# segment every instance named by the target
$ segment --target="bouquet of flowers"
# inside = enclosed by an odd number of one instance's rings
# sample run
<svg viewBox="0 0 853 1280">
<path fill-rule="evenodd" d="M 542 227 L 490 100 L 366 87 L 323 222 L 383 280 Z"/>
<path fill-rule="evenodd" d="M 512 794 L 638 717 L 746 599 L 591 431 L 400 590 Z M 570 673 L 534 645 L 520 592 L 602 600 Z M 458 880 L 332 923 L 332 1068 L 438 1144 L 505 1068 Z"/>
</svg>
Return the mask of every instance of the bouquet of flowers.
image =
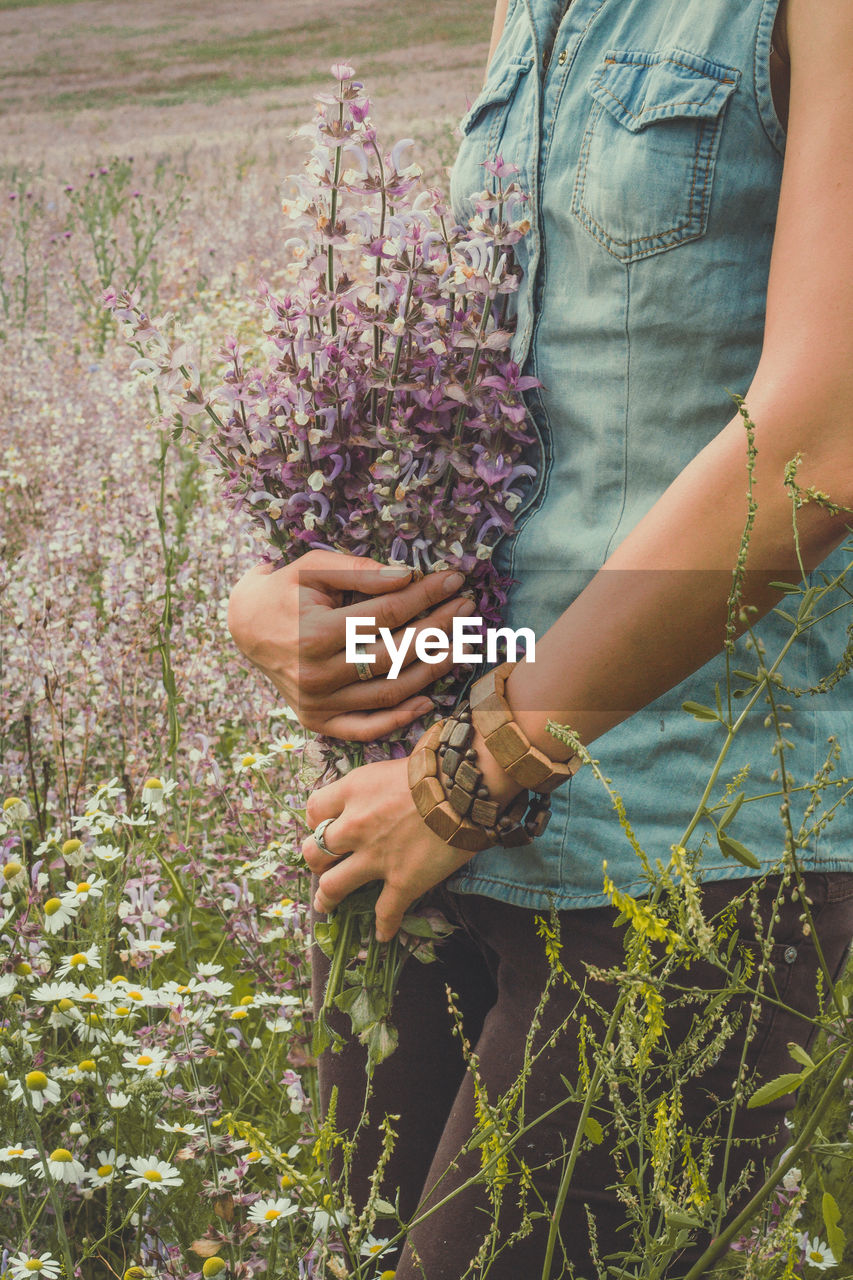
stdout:
<svg viewBox="0 0 853 1280">
<path fill-rule="evenodd" d="M 235 339 L 224 344 L 224 383 L 208 394 L 184 347 L 173 347 L 141 309 L 137 295 L 109 293 L 105 298 L 140 354 L 134 366 L 150 373 L 172 403 L 176 428 L 203 439 L 223 474 L 227 497 L 262 527 L 272 561 L 288 561 L 315 547 L 363 555 L 422 571 L 461 569 L 485 625 L 498 619 L 508 584 L 491 561 L 494 544 L 513 529 L 513 516 L 532 468 L 522 458 L 530 440 L 521 392 L 537 383 L 508 358 L 512 326 L 507 303 L 520 281 L 511 248 L 527 230 L 524 195 L 512 180 L 517 168 L 500 160 L 486 164 L 487 183 L 469 227 L 456 226 L 440 194 L 419 184 L 420 169 L 406 160 L 412 142 L 404 139 L 383 153 L 370 120 L 368 102 L 351 66 L 332 66 L 337 91 L 319 96 L 315 120 L 298 131 L 312 142 L 304 172 L 293 178 L 283 206 L 293 234 L 285 241 L 287 292 L 263 285 L 265 364 L 248 365 Z M 395 1038 L 387 1016 L 399 966 L 408 952 L 427 960 L 443 925 L 432 916 L 407 916 L 402 938 L 378 945 L 372 933 L 374 891 L 356 893 L 316 930 L 317 940 L 332 958 L 332 974 L 314 1036 L 317 1050 L 336 1039 L 324 1016 L 332 1005 L 347 1009 L 374 1062 L 392 1050 Z M 369 759 L 404 753 L 423 725 L 367 749 Z M 328 742 L 324 753 L 327 770 L 342 756 L 342 744 Z M 363 747 L 343 748 L 347 766 L 363 762 Z"/>
</svg>

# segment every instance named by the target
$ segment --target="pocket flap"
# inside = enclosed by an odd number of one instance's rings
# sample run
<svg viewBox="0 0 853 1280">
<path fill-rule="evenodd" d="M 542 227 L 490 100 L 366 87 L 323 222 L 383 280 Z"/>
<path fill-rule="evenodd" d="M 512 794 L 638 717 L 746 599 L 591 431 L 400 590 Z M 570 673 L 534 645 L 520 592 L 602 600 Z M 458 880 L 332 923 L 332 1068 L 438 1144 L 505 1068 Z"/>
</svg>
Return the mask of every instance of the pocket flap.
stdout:
<svg viewBox="0 0 853 1280">
<path fill-rule="evenodd" d="M 608 50 L 604 64 L 590 81 L 588 87 L 591 96 L 603 106 L 623 125 L 632 132 L 637 132 L 656 121 L 682 117 L 713 118 L 718 116 L 736 87 L 741 74 L 737 70 L 680 50 L 672 50 L 653 52 Z"/>
<path fill-rule="evenodd" d="M 493 106 L 508 102 L 513 95 L 521 77 L 529 71 L 533 63 L 533 57 L 514 57 L 498 74 L 494 80 L 490 78 L 461 121 L 459 127 L 463 134 L 467 134 L 484 111 Z"/>
</svg>

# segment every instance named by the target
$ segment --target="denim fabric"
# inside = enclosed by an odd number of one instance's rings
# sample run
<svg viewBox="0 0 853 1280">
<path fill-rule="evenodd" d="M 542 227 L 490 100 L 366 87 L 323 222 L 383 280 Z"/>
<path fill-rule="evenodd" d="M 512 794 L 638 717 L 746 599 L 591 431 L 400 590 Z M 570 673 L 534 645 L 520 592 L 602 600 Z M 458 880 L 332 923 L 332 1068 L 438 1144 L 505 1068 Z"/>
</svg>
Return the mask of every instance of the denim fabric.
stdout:
<svg viewBox="0 0 853 1280">
<path fill-rule="evenodd" d="M 481 164 L 499 153 L 520 166 L 519 182 L 530 195 L 532 230 L 518 248 L 525 277 L 518 298 L 514 357 L 543 384 L 527 398 L 539 436 L 536 480 L 522 507 L 518 534 L 499 548 L 499 560 L 514 579 L 506 620 L 543 634 L 688 462 L 722 429 L 735 412 L 731 393 L 745 394 L 758 363 L 763 334 L 766 288 L 785 142 L 770 90 L 769 53 L 778 0 L 573 0 L 567 11 L 555 0 L 513 0 L 485 87 L 465 117 L 450 189 L 457 217 L 467 218 L 487 178 Z M 630 821 L 647 858 L 667 860 L 695 811 L 725 738 L 721 726 L 696 720 L 680 709 L 686 699 L 714 706 L 716 686 L 726 698 L 727 670 L 721 638 L 720 657 L 594 743 L 594 753 L 624 801 Z M 554 794 L 554 815 L 545 836 L 530 848 L 479 853 L 451 883 L 456 891 L 481 893 L 523 906 L 570 908 L 603 904 L 602 862 L 623 889 L 643 892 L 642 865 L 614 817 L 608 796 L 588 768 Z M 777 863 L 785 846 L 773 732 L 763 725 L 768 708 L 760 702 L 733 744 L 707 803 L 743 789 L 746 799 L 727 830 L 768 868 Z M 831 733 L 842 747 L 840 773 L 853 772 L 853 710 L 845 683 L 823 696 L 784 696 L 788 766 L 798 785 L 791 816 L 795 835 L 811 800 L 807 787 L 826 757 Z M 780 671 L 789 687 L 803 689 L 832 671 L 845 646 L 848 612 L 841 610 L 808 631 L 790 650 Z M 802 853 L 806 866 L 823 871 L 853 869 L 852 813 L 843 805 L 819 831 L 814 818 L 836 805 L 841 789 L 831 792 L 806 822 Z M 743 866 L 720 855 L 713 827 L 703 819 L 688 846 L 706 845 L 705 873 L 713 880 L 743 876 Z M 790 634 L 790 625 L 776 611 L 757 624 L 756 633 L 772 661 Z M 755 669 L 747 640 L 738 643 L 731 671 Z M 820 567 L 837 572 L 849 559 L 839 550 Z M 746 468 L 730 481 L 746 494 Z M 661 644 L 677 620 L 661 619 Z M 733 675 L 732 688 L 749 687 Z"/>
</svg>

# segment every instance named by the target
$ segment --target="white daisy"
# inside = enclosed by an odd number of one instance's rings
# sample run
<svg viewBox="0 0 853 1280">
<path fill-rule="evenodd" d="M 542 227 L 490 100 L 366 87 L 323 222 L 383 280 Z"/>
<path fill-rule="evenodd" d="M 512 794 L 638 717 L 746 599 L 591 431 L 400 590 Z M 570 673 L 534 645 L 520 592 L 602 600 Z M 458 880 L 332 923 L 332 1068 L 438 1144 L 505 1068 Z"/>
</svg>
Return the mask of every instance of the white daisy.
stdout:
<svg viewBox="0 0 853 1280">
<path fill-rule="evenodd" d="M 115 1173 L 126 1165 L 127 1157 L 123 1154 L 116 1155 L 116 1149 L 112 1148 L 108 1151 L 101 1150 L 97 1154 L 97 1164 L 96 1168 L 87 1172 L 87 1178 L 93 1188 L 104 1186 L 113 1180 Z"/>
<path fill-rule="evenodd" d="M 271 1020 L 266 1020 L 265 1024 L 268 1030 L 273 1034 L 283 1034 L 292 1030 L 292 1022 L 286 1017 L 280 1016 Z"/>
<path fill-rule="evenodd" d="M 281 1220 L 297 1212 L 298 1206 L 288 1199 L 283 1197 L 277 1198 L 268 1198 L 257 1201 L 250 1209 L 247 1216 L 248 1221 L 270 1227 L 274 1226 Z"/>
<path fill-rule="evenodd" d="M 33 1159 L 37 1157 L 38 1153 L 35 1149 L 18 1145 L 16 1145 L 0 1148 L 0 1161 L 10 1161 L 16 1159 Z"/>
<path fill-rule="evenodd" d="M 270 749 L 274 754 L 285 755 L 302 750 L 305 745 L 305 738 L 297 734 L 287 734 L 273 741 Z"/>
<path fill-rule="evenodd" d="M 17 987 L 17 976 L 11 973 L 7 973 L 0 975 L 0 998 L 4 998 L 11 994 Z"/>
<path fill-rule="evenodd" d="M 136 957 L 149 955 L 156 957 L 172 953 L 176 948 L 176 943 L 171 941 L 156 939 L 138 939 L 134 938 L 131 942 L 128 958 L 132 964 Z"/>
<path fill-rule="evenodd" d="M 86 968 L 100 968 L 100 955 L 98 946 L 94 944 L 85 951 L 76 952 L 69 956 L 64 956 L 56 970 L 56 977 L 63 977 L 70 973 L 79 974 Z"/>
<path fill-rule="evenodd" d="M 125 1067 L 151 1077 L 160 1078 L 169 1073 L 172 1069 L 173 1065 L 166 1051 L 155 1046 L 139 1048 L 136 1052 L 126 1053 L 123 1059 Z"/>
<path fill-rule="evenodd" d="M 64 982 L 47 982 L 41 983 L 34 987 L 31 993 L 31 997 L 34 1002 L 49 1003 L 70 999 L 77 995 L 79 989 L 77 985 L 69 980 Z"/>
<path fill-rule="evenodd" d="M 44 921 L 44 928 L 48 933 L 55 934 L 60 932 L 67 925 L 75 920 L 80 905 L 66 894 L 62 897 L 52 896 L 43 903 Z"/>
<path fill-rule="evenodd" d="M 68 894 L 62 896 L 81 903 L 86 901 L 91 897 L 101 897 L 106 883 L 105 878 L 96 875 L 78 881 L 66 880 Z"/>
<path fill-rule="evenodd" d="M 273 758 L 271 754 L 251 753 L 245 754 L 236 761 L 235 766 L 235 771 L 239 774 L 256 770 L 260 770 L 269 765 Z"/>
<path fill-rule="evenodd" d="M 8 1263 L 12 1280 L 32 1280 L 33 1276 L 43 1277 L 47 1280 L 54 1280 L 61 1275 L 61 1265 L 49 1254 L 36 1255 L 23 1252 L 10 1259 Z"/>
<path fill-rule="evenodd" d="M 29 807 L 25 799 L 11 795 L 4 799 L 2 806 L 2 811 L 6 819 L 11 823 L 21 822 L 27 819 L 29 815 Z"/>
<path fill-rule="evenodd" d="M 153 777 L 144 782 L 140 798 L 147 811 L 161 814 L 165 812 L 165 802 L 176 788 L 177 784 L 175 780 L 168 780 L 158 777 Z"/>
<path fill-rule="evenodd" d="M 24 1175 L 13 1173 L 8 1173 L 4 1172 L 0 1174 L 0 1187 L 11 1189 L 16 1189 L 26 1183 L 26 1179 Z"/>
<path fill-rule="evenodd" d="M 390 1242 L 388 1238 L 378 1239 L 371 1235 L 370 1235 L 361 1243 L 360 1254 L 364 1257 L 380 1257 L 387 1249 Z"/>
<path fill-rule="evenodd" d="M 818 1237 L 810 1238 L 807 1233 L 802 1233 L 798 1238 L 798 1242 L 804 1253 L 804 1260 L 805 1264 L 817 1270 L 824 1270 L 836 1266 L 837 1262 L 833 1253 L 829 1246 L 822 1241 Z"/>
<path fill-rule="evenodd" d="M 203 962 L 196 966 L 196 974 L 200 977 L 215 977 L 223 971 L 224 966 L 216 963 Z"/>
<path fill-rule="evenodd" d="M 135 1157 L 130 1160 L 130 1167 L 133 1175 L 128 1181 L 128 1186 L 132 1188 L 153 1188 L 164 1191 L 171 1187 L 182 1185 L 182 1179 L 177 1168 L 171 1164 L 155 1158 Z"/>
<path fill-rule="evenodd" d="M 85 1169 L 82 1163 L 73 1156 L 72 1152 L 65 1148 L 55 1148 L 47 1157 L 47 1165 L 50 1174 L 56 1181 L 78 1185 L 85 1179 Z M 44 1168 L 40 1163 L 34 1166 L 36 1172 L 44 1177 Z"/>
<path fill-rule="evenodd" d="M 114 1110 L 118 1110 L 123 1109 L 129 1105 L 131 1101 L 131 1096 L 122 1091 L 107 1092 L 106 1098 L 108 1105 Z"/>
<path fill-rule="evenodd" d="M 118 846 L 111 844 L 96 845 L 93 846 L 91 851 L 98 860 L 108 864 L 124 857 L 124 851 Z"/>
<path fill-rule="evenodd" d="M 9 1085 L 11 1099 L 16 1101 L 23 1099 L 26 1093 L 36 1112 L 41 1112 L 47 1103 L 56 1103 L 60 1101 L 61 1095 L 59 1085 L 41 1070 L 32 1070 L 26 1074 L 23 1080 L 13 1080 Z"/>
<path fill-rule="evenodd" d="M 203 1125 L 191 1123 L 183 1123 L 175 1122 L 170 1124 L 166 1122 L 156 1122 L 155 1127 L 160 1130 L 167 1133 L 174 1133 L 189 1136 L 198 1136 L 205 1132 Z"/>
</svg>

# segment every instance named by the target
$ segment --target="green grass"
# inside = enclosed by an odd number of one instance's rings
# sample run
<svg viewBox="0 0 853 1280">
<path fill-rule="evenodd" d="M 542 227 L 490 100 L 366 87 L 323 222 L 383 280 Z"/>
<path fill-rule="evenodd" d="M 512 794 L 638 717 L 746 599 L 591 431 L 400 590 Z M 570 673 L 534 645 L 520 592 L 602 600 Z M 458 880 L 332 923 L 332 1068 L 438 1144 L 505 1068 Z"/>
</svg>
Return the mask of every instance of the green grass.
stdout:
<svg viewBox="0 0 853 1280">
<path fill-rule="evenodd" d="M 351 59 L 360 75 L 369 74 L 379 55 L 399 50 L 398 74 L 417 77 L 423 46 L 437 43 L 448 48 L 467 48 L 487 41 L 493 0 L 473 0 L 461 7 L 456 0 L 435 0 L 428 6 L 398 6 L 385 0 L 377 5 L 369 24 L 358 10 L 343 10 L 332 23 L 327 15 L 303 19 L 296 30 L 258 30 L 232 34 L 211 32 L 202 40 L 191 39 L 178 18 L 151 30 L 101 24 L 88 29 L 84 56 L 75 45 L 65 46 L 61 30 L 28 66 L 15 69 L 16 77 L 33 80 L 33 91 L 26 104 L 29 110 L 48 112 L 132 104 L 172 106 L 194 101 L 217 102 L 229 96 L 242 97 L 255 90 L 274 90 L 285 85 L 313 84 L 323 79 L 335 58 Z M 21 109 L 21 99 L 0 98 L 0 113 Z M 56 91 L 50 87 L 64 78 L 80 86 Z M 139 78 L 137 83 L 115 83 L 116 73 Z M 105 53 L 99 54 L 99 36 L 105 39 Z M 171 40 L 151 37 L 171 31 Z M 0 0 L 0 8 L 20 7 Z M 110 77 L 108 83 L 99 83 L 100 74 Z M 380 69 L 387 76 L 387 60 Z M 71 24 L 68 33 L 80 34 Z M 67 6 L 77 0 L 60 0 Z M 25 0 L 30 5 L 44 0 Z"/>
</svg>

